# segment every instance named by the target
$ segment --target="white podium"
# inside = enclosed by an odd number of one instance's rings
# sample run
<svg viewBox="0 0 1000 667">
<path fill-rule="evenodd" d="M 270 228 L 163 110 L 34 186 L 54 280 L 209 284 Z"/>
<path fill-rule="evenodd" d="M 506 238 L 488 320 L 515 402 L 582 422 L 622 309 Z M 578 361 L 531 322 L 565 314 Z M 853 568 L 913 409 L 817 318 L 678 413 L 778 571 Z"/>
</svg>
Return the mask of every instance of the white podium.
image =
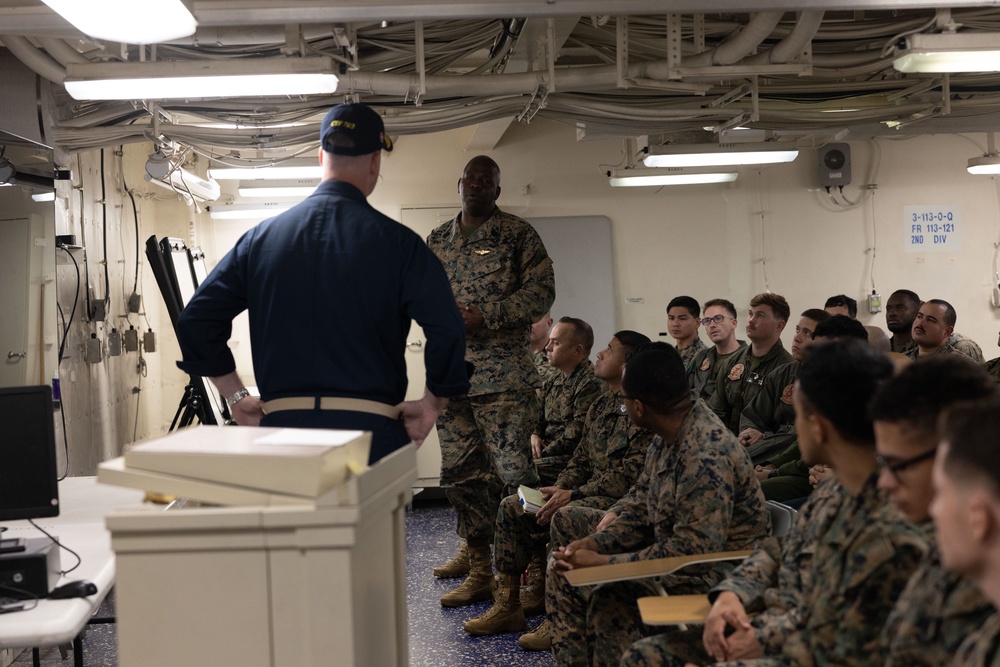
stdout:
<svg viewBox="0 0 1000 667">
<path fill-rule="evenodd" d="M 118 512 L 106 518 L 117 560 L 116 591 L 120 666 L 125 667 L 175 667 L 182 664 L 299 667 L 327 665 L 402 666 L 408 663 L 405 564 L 405 513 L 416 474 L 416 449 L 410 444 L 317 499 L 298 501 L 282 498 L 253 505 L 187 508 L 169 512 Z M 102 466 L 103 481 L 124 485 L 141 485 L 151 491 L 173 493 L 170 482 L 156 489 L 148 471 L 131 475 L 120 459 Z M 220 494 L 238 496 L 244 491 L 230 486 Z M 191 480 L 174 480 L 179 487 L 190 488 Z M 201 498 L 211 500 L 211 491 Z"/>
</svg>

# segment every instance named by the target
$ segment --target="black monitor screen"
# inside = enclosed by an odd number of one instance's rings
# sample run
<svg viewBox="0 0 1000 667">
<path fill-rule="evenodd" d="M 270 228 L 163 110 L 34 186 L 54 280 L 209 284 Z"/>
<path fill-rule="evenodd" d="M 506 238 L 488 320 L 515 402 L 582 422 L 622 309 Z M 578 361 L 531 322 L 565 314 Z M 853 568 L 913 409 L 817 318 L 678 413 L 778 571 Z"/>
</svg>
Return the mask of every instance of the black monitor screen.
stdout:
<svg viewBox="0 0 1000 667">
<path fill-rule="evenodd" d="M 0 388 L 0 521 L 58 516 L 59 508 L 52 394 L 49 386 Z"/>
</svg>

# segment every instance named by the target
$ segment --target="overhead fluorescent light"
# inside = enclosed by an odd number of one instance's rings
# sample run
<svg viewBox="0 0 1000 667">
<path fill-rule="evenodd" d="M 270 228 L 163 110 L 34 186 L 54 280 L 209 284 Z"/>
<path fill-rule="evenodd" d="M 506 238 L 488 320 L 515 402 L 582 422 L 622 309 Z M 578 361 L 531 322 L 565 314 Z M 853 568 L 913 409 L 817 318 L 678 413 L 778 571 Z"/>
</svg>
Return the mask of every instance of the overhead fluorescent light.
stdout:
<svg viewBox="0 0 1000 667">
<path fill-rule="evenodd" d="M 642 160 L 646 167 L 668 167 L 672 168 L 695 167 L 730 166 L 779 163 L 792 161 L 798 156 L 798 150 L 787 143 L 773 142 L 747 142 L 737 143 L 649 146 L 649 154 Z"/>
<path fill-rule="evenodd" d="M 895 50 L 893 66 L 897 71 L 908 73 L 995 72 L 1000 71 L 1000 33 L 936 33 L 911 35 L 900 41 Z"/>
<path fill-rule="evenodd" d="M 262 220 L 276 215 L 293 207 L 295 202 L 277 203 L 246 204 L 214 205 L 208 208 L 211 218 L 217 220 L 233 219 L 244 220 Z"/>
<path fill-rule="evenodd" d="M 314 157 L 308 160 L 294 159 L 259 167 L 210 167 L 208 172 L 211 177 L 220 180 L 298 180 L 313 179 L 318 181 L 322 176 L 322 168 Z"/>
<path fill-rule="evenodd" d="M 732 171 L 727 172 L 672 169 L 645 169 L 639 168 L 608 171 L 610 186 L 615 187 L 632 187 L 707 184 L 734 182 L 737 178 L 739 173 Z"/>
<path fill-rule="evenodd" d="M 33 201 L 41 203 L 42 202 L 53 202 L 55 199 L 55 191 L 35 194 L 30 195 Z"/>
<path fill-rule="evenodd" d="M 237 191 L 240 197 L 253 198 L 281 198 L 285 197 L 302 199 L 311 195 L 317 187 L 316 183 L 298 181 L 288 182 L 269 181 L 265 184 L 245 186 L 241 184 Z M 255 180 L 249 183 L 256 183 Z"/>
<path fill-rule="evenodd" d="M 94 39 L 136 44 L 151 44 L 186 37 L 196 33 L 197 21 L 181 0 L 41 0 L 84 34 Z"/>
<path fill-rule="evenodd" d="M 203 98 L 329 94 L 336 91 L 338 81 L 331 58 L 323 56 L 303 58 L 290 57 L 262 58 L 245 58 L 226 60 L 174 61 L 115 63 L 68 63 L 64 87 L 73 98 L 80 100 L 190 99 Z"/>
</svg>

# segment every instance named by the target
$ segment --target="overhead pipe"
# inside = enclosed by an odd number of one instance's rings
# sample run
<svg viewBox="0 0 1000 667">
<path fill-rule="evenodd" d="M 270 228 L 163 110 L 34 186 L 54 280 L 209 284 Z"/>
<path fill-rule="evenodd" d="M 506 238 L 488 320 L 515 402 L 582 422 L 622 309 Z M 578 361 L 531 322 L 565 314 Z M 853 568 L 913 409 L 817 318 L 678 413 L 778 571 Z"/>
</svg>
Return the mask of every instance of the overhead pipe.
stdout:
<svg viewBox="0 0 1000 667">
<path fill-rule="evenodd" d="M 733 65 L 749 54 L 767 38 L 768 38 L 783 16 L 783 12 L 760 12 L 755 14 L 743 29 L 716 47 L 695 55 L 686 57 L 682 61 L 682 67 L 706 67 L 714 65 Z"/>
<path fill-rule="evenodd" d="M 70 63 L 87 63 L 91 61 L 78 51 L 69 45 L 65 40 L 51 37 L 39 37 L 36 38 L 45 51 L 54 59 L 64 66 Z"/>
<path fill-rule="evenodd" d="M 820 29 L 825 11 L 806 11 L 801 13 L 796 24 L 788 36 L 779 42 L 770 50 L 742 59 L 740 64 L 757 65 L 780 64 L 788 63 L 799 55 L 812 40 Z"/>
<path fill-rule="evenodd" d="M 44 78 L 61 85 L 66 77 L 66 68 L 49 55 L 33 46 L 26 37 L 11 35 L 1 35 L 3 42 L 10 52 L 29 68 Z"/>
</svg>

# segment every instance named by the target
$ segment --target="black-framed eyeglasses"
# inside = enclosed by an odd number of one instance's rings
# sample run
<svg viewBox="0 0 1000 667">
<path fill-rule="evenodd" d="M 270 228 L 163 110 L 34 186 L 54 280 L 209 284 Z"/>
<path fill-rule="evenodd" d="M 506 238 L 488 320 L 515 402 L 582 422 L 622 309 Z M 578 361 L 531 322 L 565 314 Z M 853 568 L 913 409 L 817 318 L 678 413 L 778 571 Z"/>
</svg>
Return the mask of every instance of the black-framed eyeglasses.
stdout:
<svg viewBox="0 0 1000 667">
<path fill-rule="evenodd" d="M 931 459 L 936 455 L 937 447 L 931 449 L 913 457 L 890 463 L 880 455 L 876 455 L 876 461 L 878 466 L 882 469 L 887 470 L 897 482 L 900 482 L 899 473 L 921 462 Z"/>
<path fill-rule="evenodd" d="M 703 326 L 708 326 L 713 323 L 717 324 L 721 324 L 727 319 L 726 315 L 722 314 L 718 314 L 713 317 L 706 317 L 701 319 L 700 322 Z"/>
</svg>

